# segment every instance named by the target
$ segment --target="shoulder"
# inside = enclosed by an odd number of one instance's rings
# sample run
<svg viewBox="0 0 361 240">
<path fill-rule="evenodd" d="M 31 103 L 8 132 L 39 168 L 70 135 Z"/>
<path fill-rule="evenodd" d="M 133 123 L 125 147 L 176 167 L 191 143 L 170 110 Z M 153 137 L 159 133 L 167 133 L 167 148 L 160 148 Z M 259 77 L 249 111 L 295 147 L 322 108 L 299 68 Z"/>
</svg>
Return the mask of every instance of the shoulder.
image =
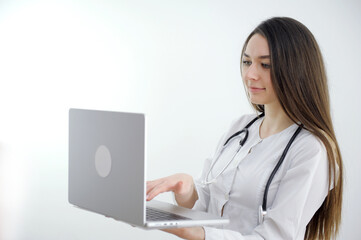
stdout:
<svg viewBox="0 0 361 240">
<path fill-rule="evenodd" d="M 327 157 L 327 152 L 325 147 L 322 141 L 316 136 L 307 130 L 303 128 L 294 141 L 293 145 L 290 149 L 290 153 L 293 157 L 293 164 L 299 164 L 304 163 L 310 161 L 314 164 L 326 163 L 328 162 Z"/>
<path fill-rule="evenodd" d="M 237 118 L 232 121 L 229 130 L 229 132 L 234 132 L 238 131 L 242 129 L 251 121 L 258 116 L 256 115 L 258 114 L 254 113 L 252 114 L 246 114 L 241 116 Z"/>
<path fill-rule="evenodd" d="M 257 117 L 257 114 L 255 113 L 253 114 L 246 114 L 239 117 L 238 117 L 232 121 L 229 128 L 224 132 L 223 133 L 222 137 L 221 137 L 217 147 L 217 152 L 221 146 L 225 141 L 227 139 L 232 135 L 237 132 L 244 128 L 250 121 L 256 117 Z"/>
<path fill-rule="evenodd" d="M 297 137 L 295 141 L 295 145 L 298 145 L 298 148 L 301 149 L 307 149 L 313 151 L 319 151 L 321 150 L 326 151 L 325 147 L 322 141 L 316 136 L 307 130 L 306 129 L 302 129 L 300 133 Z"/>
</svg>

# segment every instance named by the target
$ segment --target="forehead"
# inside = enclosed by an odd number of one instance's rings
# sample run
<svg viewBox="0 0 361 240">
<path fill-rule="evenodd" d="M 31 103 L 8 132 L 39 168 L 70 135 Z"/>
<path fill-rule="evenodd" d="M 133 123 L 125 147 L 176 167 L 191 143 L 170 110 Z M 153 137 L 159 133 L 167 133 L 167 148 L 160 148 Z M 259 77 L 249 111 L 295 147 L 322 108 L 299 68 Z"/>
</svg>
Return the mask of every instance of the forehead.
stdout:
<svg viewBox="0 0 361 240">
<path fill-rule="evenodd" d="M 258 34 L 254 34 L 249 41 L 246 47 L 245 52 L 248 56 L 253 57 L 257 57 L 262 56 L 269 55 L 269 49 L 267 41 L 262 35 Z"/>
</svg>

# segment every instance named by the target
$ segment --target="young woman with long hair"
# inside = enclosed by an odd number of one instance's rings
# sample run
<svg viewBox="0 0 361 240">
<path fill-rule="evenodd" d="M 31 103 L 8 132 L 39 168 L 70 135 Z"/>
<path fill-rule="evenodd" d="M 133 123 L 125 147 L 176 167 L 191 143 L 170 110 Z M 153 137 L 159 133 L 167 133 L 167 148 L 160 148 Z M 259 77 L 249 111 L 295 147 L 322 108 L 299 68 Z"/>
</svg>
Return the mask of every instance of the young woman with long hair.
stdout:
<svg viewBox="0 0 361 240">
<path fill-rule="evenodd" d="M 220 227 L 199 227 L 165 230 L 184 239 L 304 239 L 312 240 L 319 239 L 329 240 L 337 235 L 341 219 L 342 193 L 342 160 L 332 123 L 326 73 L 320 49 L 312 33 L 302 24 L 294 19 L 283 17 L 274 17 L 263 22 L 246 38 L 241 57 L 241 73 L 248 98 L 257 113 L 243 116 L 234 121 L 221 139 L 214 158 L 206 160 L 200 179 L 194 181 L 192 177 L 186 174 L 177 174 L 147 183 L 147 200 L 151 200 L 160 193 L 172 190 L 179 205 L 213 213 L 230 219 L 230 224 Z M 247 141 L 238 149 L 242 136 L 235 134 L 246 127 L 248 134 Z M 227 150 L 218 155 L 225 144 Z"/>
</svg>

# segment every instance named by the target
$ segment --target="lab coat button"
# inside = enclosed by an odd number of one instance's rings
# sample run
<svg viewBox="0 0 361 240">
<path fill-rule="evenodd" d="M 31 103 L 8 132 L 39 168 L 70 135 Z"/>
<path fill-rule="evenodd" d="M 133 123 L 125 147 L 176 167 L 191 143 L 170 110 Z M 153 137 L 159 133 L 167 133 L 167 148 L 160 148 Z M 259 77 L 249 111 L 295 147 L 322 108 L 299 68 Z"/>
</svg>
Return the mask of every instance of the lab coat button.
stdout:
<svg viewBox="0 0 361 240">
<path fill-rule="evenodd" d="M 229 199 L 229 195 L 227 194 L 225 194 L 225 200 L 228 201 Z"/>
</svg>

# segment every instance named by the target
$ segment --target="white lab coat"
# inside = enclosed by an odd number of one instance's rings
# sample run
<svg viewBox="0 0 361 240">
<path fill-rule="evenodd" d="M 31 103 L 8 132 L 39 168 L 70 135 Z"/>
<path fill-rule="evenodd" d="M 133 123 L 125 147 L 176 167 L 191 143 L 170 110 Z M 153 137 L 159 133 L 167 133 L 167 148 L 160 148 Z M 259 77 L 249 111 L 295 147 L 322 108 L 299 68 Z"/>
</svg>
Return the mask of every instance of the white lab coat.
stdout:
<svg viewBox="0 0 361 240">
<path fill-rule="evenodd" d="M 258 222 L 259 207 L 262 203 L 264 190 L 269 176 L 279 159 L 286 145 L 298 126 L 294 124 L 281 132 L 263 139 L 259 135 L 259 129 L 262 119 L 258 119 L 249 129 L 249 135 L 246 143 L 238 153 L 232 163 L 218 179 L 215 183 L 205 186 L 201 183 L 205 178 L 214 157 L 206 160 L 200 178 L 196 180 L 196 187 L 199 198 L 195 204 L 194 209 L 205 211 L 221 216 L 223 210 L 223 216 L 230 218 L 230 224 L 219 227 L 204 227 L 206 240 L 236 239 L 240 240 L 261 239 L 272 239 L 303 240 L 306 226 L 314 214 L 323 202 L 328 193 L 328 165 L 326 149 L 319 139 L 303 128 L 291 146 L 282 164 L 271 183 L 268 194 L 267 213 L 262 224 Z M 208 180 L 212 179 L 225 165 L 234 154 L 239 144 L 239 139 L 230 143 L 212 170 Z M 236 120 L 220 141 L 215 154 L 216 155 L 229 136 L 245 127 L 256 115 L 244 115 Z"/>
</svg>

